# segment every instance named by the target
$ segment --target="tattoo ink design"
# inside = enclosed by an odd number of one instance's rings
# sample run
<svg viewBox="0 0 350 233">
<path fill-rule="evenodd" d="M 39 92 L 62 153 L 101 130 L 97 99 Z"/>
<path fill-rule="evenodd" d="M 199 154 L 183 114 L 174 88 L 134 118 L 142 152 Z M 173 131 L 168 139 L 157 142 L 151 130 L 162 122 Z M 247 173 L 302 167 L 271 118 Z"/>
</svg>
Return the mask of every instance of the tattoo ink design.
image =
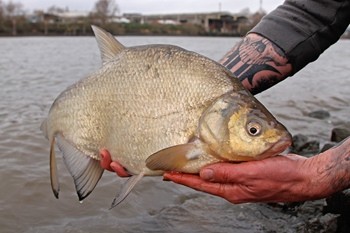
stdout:
<svg viewBox="0 0 350 233">
<path fill-rule="evenodd" d="M 282 50 L 270 41 L 256 34 L 248 34 L 242 41 L 224 56 L 224 57 L 220 62 L 229 69 L 238 77 L 244 86 L 254 94 L 258 93 L 272 86 L 287 77 L 291 73 L 292 67 Z"/>
</svg>

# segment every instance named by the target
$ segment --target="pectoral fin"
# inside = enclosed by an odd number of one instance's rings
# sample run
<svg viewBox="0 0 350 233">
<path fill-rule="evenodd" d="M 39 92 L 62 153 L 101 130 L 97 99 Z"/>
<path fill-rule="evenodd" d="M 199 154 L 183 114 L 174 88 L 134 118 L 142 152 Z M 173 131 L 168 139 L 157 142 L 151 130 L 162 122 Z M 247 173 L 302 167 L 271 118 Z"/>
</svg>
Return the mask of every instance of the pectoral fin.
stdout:
<svg viewBox="0 0 350 233">
<path fill-rule="evenodd" d="M 59 133 L 56 137 L 58 147 L 62 151 L 63 155 L 64 161 L 68 169 L 74 180 L 75 185 L 79 200 L 82 200 L 88 196 L 93 190 L 102 176 L 104 169 L 100 165 L 98 160 L 96 160 L 80 151 L 70 143 Z"/>
<path fill-rule="evenodd" d="M 198 159 L 199 157 L 205 153 L 201 145 L 195 142 L 190 143 L 178 145 L 161 150 L 150 156 L 146 159 L 146 165 L 149 169 L 153 170 L 176 171 L 181 171 L 183 167 L 185 167 L 188 162 L 192 160 Z"/>
</svg>

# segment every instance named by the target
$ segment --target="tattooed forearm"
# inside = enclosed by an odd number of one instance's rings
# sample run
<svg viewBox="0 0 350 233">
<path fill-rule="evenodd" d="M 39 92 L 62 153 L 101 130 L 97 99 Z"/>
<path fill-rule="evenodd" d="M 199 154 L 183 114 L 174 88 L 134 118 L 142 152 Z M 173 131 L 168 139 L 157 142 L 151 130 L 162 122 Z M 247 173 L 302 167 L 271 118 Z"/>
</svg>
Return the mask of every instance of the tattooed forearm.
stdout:
<svg viewBox="0 0 350 233">
<path fill-rule="evenodd" d="M 242 83 L 252 94 L 256 94 L 265 90 L 286 78 L 292 72 L 292 67 L 282 50 L 269 40 L 257 34 L 251 33 L 246 36 L 243 40 L 229 51 L 219 62 L 229 69 L 239 78 Z"/>
</svg>

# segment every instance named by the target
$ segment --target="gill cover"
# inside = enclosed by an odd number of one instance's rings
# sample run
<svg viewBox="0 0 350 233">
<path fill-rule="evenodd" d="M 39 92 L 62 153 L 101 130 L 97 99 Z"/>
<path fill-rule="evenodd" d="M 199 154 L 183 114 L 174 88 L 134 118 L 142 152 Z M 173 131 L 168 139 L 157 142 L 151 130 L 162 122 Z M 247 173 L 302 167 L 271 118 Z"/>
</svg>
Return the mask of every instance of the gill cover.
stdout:
<svg viewBox="0 0 350 233">
<path fill-rule="evenodd" d="M 229 131 L 228 127 L 229 121 L 231 116 L 241 108 L 243 103 L 241 103 L 240 96 L 243 95 L 239 92 L 228 92 L 220 97 L 209 106 L 200 118 L 198 128 L 198 135 L 210 148 L 214 152 L 223 159 L 225 159 L 224 153 L 225 154 L 233 152 L 229 144 Z"/>
<path fill-rule="evenodd" d="M 209 145 L 210 149 L 216 153 L 218 157 L 223 160 L 236 161 L 245 161 L 261 159 L 267 157 L 273 156 L 283 151 L 290 143 L 290 135 L 283 125 L 277 121 L 267 109 L 257 100 L 252 98 L 251 94 L 246 91 L 240 91 L 238 92 L 230 92 L 223 95 L 219 98 L 205 111 L 200 120 L 198 131 L 199 136 L 203 142 Z"/>
</svg>

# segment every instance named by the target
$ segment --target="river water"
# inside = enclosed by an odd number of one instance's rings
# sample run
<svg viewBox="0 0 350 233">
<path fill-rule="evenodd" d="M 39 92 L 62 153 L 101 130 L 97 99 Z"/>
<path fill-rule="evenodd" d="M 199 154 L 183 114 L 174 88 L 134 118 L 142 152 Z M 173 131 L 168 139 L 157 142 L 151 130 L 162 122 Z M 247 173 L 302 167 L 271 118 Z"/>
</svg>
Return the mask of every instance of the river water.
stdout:
<svg viewBox="0 0 350 233">
<path fill-rule="evenodd" d="M 61 189 L 60 199 L 56 200 L 51 192 L 49 174 L 49 144 L 39 130 L 40 125 L 55 97 L 69 85 L 98 68 L 101 63 L 97 45 L 93 37 L 25 37 L 23 38 L 0 38 L 0 209 L 0 232 L 166 232 L 295 232 L 295 226 L 302 223 L 302 217 L 288 215 L 282 212 L 278 220 L 268 218 L 277 210 L 260 204 L 233 205 L 222 199 L 194 191 L 185 187 L 162 181 L 161 177 L 144 178 L 126 200 L 120 205 L 112 210 L 108 209 L 115 194 L 124 181 L 111 173 L 106 172 L 92 194 L 83 203 L 79 203 L 73 187 L 72 179 L 65 168 L 61 159 L 58 160 L 60 173 Z M 322 142 L 328 141 L 332 127 L 349 123 L 350 81 L 350 40 L 341 40 L 322 55 L 317 62 L 311 64 L 293 77 L 257 96 L 274 115 L 289 128 L 292 134 L 302 133 Z M 235 38 L 167 37 L 119 37 L 120 41 L 127 46 L 154 43 L 166 43 L 179 45 L 217 60 L 239 39 Z M 322 109 L 330 112 L 331 117 L 325 120 L 312 119 L 306 115 L 310 112 Z"/>
</svg>

